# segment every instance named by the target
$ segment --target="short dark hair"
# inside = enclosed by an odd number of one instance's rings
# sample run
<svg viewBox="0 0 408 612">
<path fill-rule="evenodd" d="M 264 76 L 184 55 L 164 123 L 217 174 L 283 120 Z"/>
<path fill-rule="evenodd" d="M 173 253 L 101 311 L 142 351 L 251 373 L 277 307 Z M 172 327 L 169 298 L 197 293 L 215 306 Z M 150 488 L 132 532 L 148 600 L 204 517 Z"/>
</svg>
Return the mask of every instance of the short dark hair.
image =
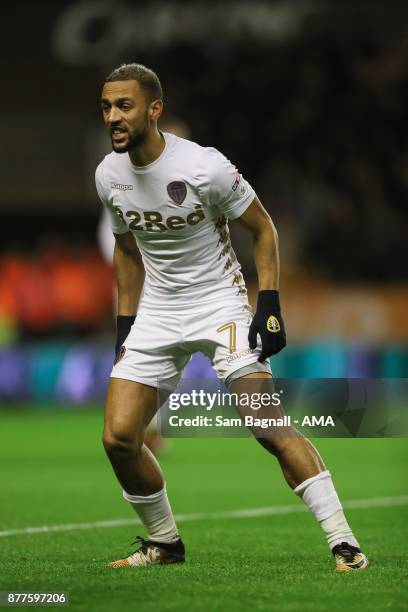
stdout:
<svg viewBox="0 0 408 612">
<path fill-rule="evenodd" d="M 138 81 L 141 87 L 146 91 L 150 101 L 159 99 L 163 100 L 163 93 L 160 81 L 156 73 L 152 70 L 141 64 L 135 63 L 130 63 L 128 64 L 124 64 L 115 69 L 106 77 L 105 82 L 120 81 L 134 80 Z"/>
</svg>

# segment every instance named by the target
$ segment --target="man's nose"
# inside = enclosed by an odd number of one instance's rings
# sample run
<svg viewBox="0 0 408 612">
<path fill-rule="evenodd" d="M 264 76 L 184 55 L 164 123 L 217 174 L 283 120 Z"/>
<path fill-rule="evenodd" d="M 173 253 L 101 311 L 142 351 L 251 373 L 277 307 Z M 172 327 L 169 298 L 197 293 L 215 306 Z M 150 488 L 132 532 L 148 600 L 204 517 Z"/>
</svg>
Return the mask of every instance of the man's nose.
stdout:
<svg viewBox="0 0 408 612">
<path fill-rule="evenodd" d="M 112 107 L 110 110 L 108 117 L 108 121 L 111 125 L 112 124 L 119 121 L 120 119 L 120 114 L 119 109 Z"/>
</svg>

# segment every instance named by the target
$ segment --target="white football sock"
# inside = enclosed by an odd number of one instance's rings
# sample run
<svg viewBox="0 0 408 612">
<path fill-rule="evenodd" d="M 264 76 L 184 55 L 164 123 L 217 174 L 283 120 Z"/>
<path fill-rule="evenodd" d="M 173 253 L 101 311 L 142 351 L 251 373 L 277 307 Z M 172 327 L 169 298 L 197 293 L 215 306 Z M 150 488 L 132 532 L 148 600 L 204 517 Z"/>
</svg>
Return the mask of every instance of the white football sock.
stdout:
<svg viewBox="0 0 408 612">
<path fill-rule="evenodd" d="M 138 515 L 148 534 L 149 539 L 159 542 L 168 543 L 174 543 L 179 537 L 179 535 L 166 492 L 166 485 L 159 492 L 146 496 L 131 495 L 123 490 L 123 496 L 131 505 Z"/>
<path fill-rule="evenodd" d="M 320 524 L 326 536 L 330 549 L 342 542 L 346 542 L 353 546 L 360 547 L 350 528 L 345 517 L 337 494 L 333 484 L 330 472 L 326 470 L 308 479 L 296 487 L 294 491 L 297 495 L 301 497 L 309 509 Z"/>
<path fill-rule="evenodd" d="M 329 546 L 331 550 L 339 543 L 346 542 L 353 546 L 360 548 L 358 542 L 354 536 L 352 531 L 345 517 L 343 510 L 338 510 L 335 514 L 320 522 L 322 528 L 326 535 Z"/>
</svg>

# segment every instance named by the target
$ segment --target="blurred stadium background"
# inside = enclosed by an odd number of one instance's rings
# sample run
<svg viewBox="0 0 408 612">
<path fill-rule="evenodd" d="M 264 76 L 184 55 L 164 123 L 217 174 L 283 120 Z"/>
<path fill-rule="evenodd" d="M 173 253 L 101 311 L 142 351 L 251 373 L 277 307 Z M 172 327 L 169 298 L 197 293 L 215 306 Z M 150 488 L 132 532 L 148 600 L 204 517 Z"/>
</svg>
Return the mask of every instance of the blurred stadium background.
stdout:
<svg viewBox="0 0 408 612">
<path fill-rule="evenodd" d="M 272 362 L 277 376 L 405 377 L 408 370 L 408 293 L 406 257 L 408 169 L 407 134 L 404 127 L 408 88 L 408 9 L 406 3 L 302 1 L 213 3 L 175 2 L 95 2 L 80 0 L 54 3 L 25 3 L 22 21 L 20 5 L 7 5 L 8 22 L 18 24 L 18 45 L 13 27 L 4 32 L 3 43 L 10 51 L 1 57 L 4 83 L 3 95 L 0 212 L 0 399 L 8 404 L 30 401 L 90 402 L 102 400 L 111 363 L 113 340 L 113 278 L 97 240 L 101 209 L 94 188 L 94 167 L 110 148 L 100 120 L 99 95 L 104 76 L 118 63 L 137 60 L 154 68 L 163 80 L 166 110 L 162 125 L 185 133 L 201 144 L 216 146 L 236 163 L 254 187 L 279 228 L 282 259 L 282 297 L 289 337 L 288 348 Z M 234 245 L 254 296 L 254 270 L 247 238 L 232 224 Z M 198 366 L 205 372 L 209 365 L 202 358 Z"/>
</svg>

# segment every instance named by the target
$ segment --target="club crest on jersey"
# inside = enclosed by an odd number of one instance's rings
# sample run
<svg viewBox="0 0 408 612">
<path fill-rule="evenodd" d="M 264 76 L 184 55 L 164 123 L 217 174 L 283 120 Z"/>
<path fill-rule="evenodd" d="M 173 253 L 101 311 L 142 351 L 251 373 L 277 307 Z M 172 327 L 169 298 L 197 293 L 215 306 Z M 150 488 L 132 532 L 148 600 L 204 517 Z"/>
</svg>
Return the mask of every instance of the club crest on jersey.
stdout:
<svg viewBox="0 0 408 612">
<path fill-rule="evenodd" d="M 185 199 L 187 194 L 187 189 L 186 184 L 182 181 L 173 181 L 167 185 L 167 192 L 170 197 L 176 204 L 181 205 Z"/>
</svg>

